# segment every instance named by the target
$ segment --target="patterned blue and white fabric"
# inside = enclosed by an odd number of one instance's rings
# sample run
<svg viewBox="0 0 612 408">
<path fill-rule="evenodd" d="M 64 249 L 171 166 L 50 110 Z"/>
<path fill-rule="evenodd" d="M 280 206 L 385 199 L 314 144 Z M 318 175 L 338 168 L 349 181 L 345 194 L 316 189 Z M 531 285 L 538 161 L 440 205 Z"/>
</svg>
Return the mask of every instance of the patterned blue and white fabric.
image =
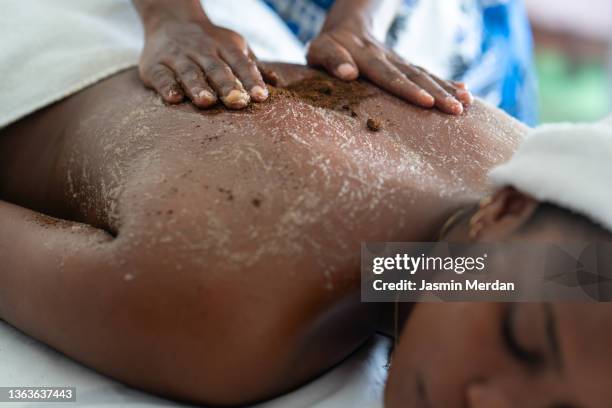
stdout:
<svg viewBox="0 0 612 408">
<path fill-rule="evenodd" d="M 510 114 L 530 125 L 537 123 L 537 105 L 536 84 L 532 58 L 532 39 L 523 0 L 404 0 L 395 20 L 385 40 L 388 45 L 409 61 L 422 66 L 442 77 L 465 81 L 475 94 L 500 107 Z M 334 0 L 264 0 L 285 22 L 292 32 L 305 44 L 317 35 Z"/>
</svg>

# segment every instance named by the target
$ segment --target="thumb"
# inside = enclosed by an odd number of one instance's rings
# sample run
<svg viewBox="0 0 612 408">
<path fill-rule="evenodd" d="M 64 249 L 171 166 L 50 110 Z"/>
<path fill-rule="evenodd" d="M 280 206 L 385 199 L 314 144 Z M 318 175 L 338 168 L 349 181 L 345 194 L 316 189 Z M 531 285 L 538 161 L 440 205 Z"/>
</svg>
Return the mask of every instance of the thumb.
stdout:
<svg viewBox="0 0 612 408">
<path fill-rule="evenodd" d="M 316 39 L 310 44 L 307 55 L 307 61 L 310 66 L 322 66 L 331 75 L 343 80 L 348 81 L 357 79 L 359 75 L 359 71 L 355 62 L 350 53 L 342 46 L 330 37 L 323 35 Z"/>
</svg>

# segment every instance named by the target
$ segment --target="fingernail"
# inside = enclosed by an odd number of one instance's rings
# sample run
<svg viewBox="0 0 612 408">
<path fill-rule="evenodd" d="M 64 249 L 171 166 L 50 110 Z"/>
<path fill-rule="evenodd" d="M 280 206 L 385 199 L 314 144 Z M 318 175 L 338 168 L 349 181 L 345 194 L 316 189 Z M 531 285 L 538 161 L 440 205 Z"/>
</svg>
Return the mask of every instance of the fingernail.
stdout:
<svg viewBox="0 0 612 408">
<path fill-rule="evenodd" d="M 337 69 L 337 72 L 340 77 L 344 79 L 348 79 L 353 78 L 357 75 L 357 71 L 355 67 L 351 64 L 347 63 L 342 63 L 344 64 L 339 65 Z"/>
<path fill-rule="evenodd" d="M 223 102 L 227 107 L 235 109 L 239 109 L 247 106 L 250 101 L 250 96 L 246 92 L 238 90 L 231 90 L 227 96 L 222 97 Z"/>
<path fill-rule="evenodd" d="M 433 105 L 435 103 L 435 99 L 434 98 L 431 94 L 424 90 L 420 90 L 419 94 L 421 97 L 422 103 L 429 105 Z"/>
<path fill-rule="evenodd" d="M 250 93 L 253 98 L 258 101 L 264 101 L 268 96 L 269 95 L 268 90 L 260 86 L 255 86 L 251 89 Z"/>
<path fill-rule="evenodd" d="M 214 102 L 216 99 L 215 95 L 214 95 L 210 92 L 206 90 L 202 90 L 197 94 L 197 98 L 201 100 L 202 102 L 209 103 Z"/>
<path fill-rule="evenodd" d="M 457 96 L 463 98 L 467 104 L 471 104 L 472 103 L 474 99 L 472 94 L 468 91 L 464 90 L 460 90 L 457 92 Z"/>
<path fill-rule="evenodd" d="M 175 90 L 169 90 L 168 93 L 168 98 L 173 99 L 173 100 L 176 99 L 181 96 L 180 93 Z"/>
<path fill-rule="evenodd" d="M 449 104 L 452 111 L 456 114 L 461 114 L 463 111 L 463 105 L 457 100 L 453 97 L 447 97 L 446 99 L 445 97 L 445 102 Z"/>
</svg>

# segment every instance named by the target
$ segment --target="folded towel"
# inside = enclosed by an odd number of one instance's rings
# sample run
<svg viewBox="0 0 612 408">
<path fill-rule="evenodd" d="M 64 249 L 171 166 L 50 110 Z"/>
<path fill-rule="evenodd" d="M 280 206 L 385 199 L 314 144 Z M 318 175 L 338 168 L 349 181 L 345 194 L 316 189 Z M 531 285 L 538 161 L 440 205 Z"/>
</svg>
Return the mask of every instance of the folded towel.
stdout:
<svg viewBox="0 0 612 408">
<path fill-rule="evenodd" d="M 143 36 L 141 24 L 130 0 L 111 0 L 95 1 L 73 0 L 2 0 L 0 16 L 0 110 L 0 128 L 52 103 L 64 98 L 124 69 L 137 65 L 143 42 Z M 254 52 L 262 59 L 299 63 L 305 62 L 303 46 L 278 17 L 259 0 L 201 0 L 214 23 L 233 29 L 247 38 Z"/>
<path fill-rule="evenodd" d="M 0 127 L 63 98 L 121 70 L 135 65 L 138 60 L 142 34 L 135 10 L 124 0 L 87 1 L 77 0 L 4 0 L 0 14 L 0 119 Z"/>
<path fill-rule="evenodd" d="M 612 174 L 612 117 L 598 123 L 590 124 L 560 124 L 546 125 L 533 129 L 514 156 L 506 163 L 499 166 L 491 171 L 490 178 L 496 186 L 509 185 L 543 202 L 554 204 L 581 214 L 612 231 L 612 185 L 610 181 Z"/>
</svg>

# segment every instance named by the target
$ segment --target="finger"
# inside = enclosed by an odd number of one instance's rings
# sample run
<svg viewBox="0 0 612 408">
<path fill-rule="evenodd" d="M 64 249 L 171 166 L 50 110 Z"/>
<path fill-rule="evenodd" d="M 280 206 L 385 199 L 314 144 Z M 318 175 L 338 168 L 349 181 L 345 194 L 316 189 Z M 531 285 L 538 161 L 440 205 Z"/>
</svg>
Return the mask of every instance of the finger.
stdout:
<svg viewBox="0 0 612 408">
<path fill-rule="evenodd" d="M 474 97 L 468 89 L 467 84 L 462 82 L 452 81 L 447 81 L 443 80 L 435 75 L 431 74 L 430 75 L 436 82 L 450 93 L 454 95 L 460 101 L 465 105 L 469 105 L 473 103 Z"/>
<path fill-rule="evenodd" d="M 183 100 L 184 95 L 180 87 L 175 78 L 173 71 L 167 66 L 160 64 L 156 64 L 142 72 L 141 77 L 146 86 L 155 89 L 165 102 L 174 104 L 179 103 Z"/>
<path fill-rule="evenodd" d="M 230 109 L 241 109 L 246 107 L 250 101 L 250 96 L 245 90 L 242 84 L 236 77 L 229 66 L 221 59 L 214 55 L 202 53 L 190 57 L 197 62 L 203 70 L 209 83 L 216 92 L 225 106 Z"/>
<path fill-rule="evenodd" d="M 449 92 L 437 82 L 425 71 L 415 66 L 404 63 L 395 63 L 398 67 L 407 77 L 410 80 L 425 90 L 435 98 L 435 106 L 440 110 L 447 113 L 459 115 L 459 114 L 463 113 L 463 106 L 459 100 L 455 98 L 454 93 Z"/>
<path fill-rule="evenodd" d="M 172 67 L 176 74 L 177 78 L 186 94 L 193 104 L 201 108 L 206 108 L 211 106 L 217 102 L 217 97 L 213 89 L 207 83 L 201 68 L 196 63 L 189 59 L 182 59 L 177 62 L 173 63 Z"/>
<path fill-rule="evenodd" d="M 407 101 L 422 107 L 429 108 L 435 106 L 435 100 L 433 96 L 416 84 L 408 79 L 399 69 L 383 58 L 376 57 L 367 59 L 365 63 L 359 64 L 361 73 L 377 85 L 391 93 Z"/>
<path fill-rule="evenodd" d="M 314 66 L 321 66 L 325 68 L 328 73 L 342 80 L 349 81 L 357 79 L 359 75 L 359 70 L 352 56 L 346 49 L 331 38 L 327 36 L 322 36 L 312 42 L 308 50 L 307 59 L 309 65 Z"/>
<path fill-rule="evenodd" d="M 428 75 L 440 86 L 465 105 L 473 104 L 473 96 L 469 91 L 466 83 L 457 81 L 445 81 L 421 67 L 414 65 L 412 66 Z M 404 60 L 399 55 L 392 51 L 389 52 L 389 53 L 393 62 L 397 64 L 406 64 Z"/>
<path fill-rule="evenodd" d="M 249 48 L 249 55 L 251 59 L 255 62 L 260 72 L 265 83 L 269 84 L 276 87 L 279 83 L 280 79 L 278 75 L 274 70 L 270 68 L 264 63 L 260 61 Z"/>
<path fill-rule="evenodd" d="M 268 90 L 264 82 L 261 74 L 255 62 L 248 56 L 248 52 L 246 53 L 238 49 L 225 49 L 221 51 L 221 56 L 240 80 L 253 99 L 258 102 L 262 102 L 266 100 L 268 96 Z"/>
<path fill-rule="evenodd" d="M 459 89 L 468 90 L 468 85 L 464 82 L 454 81 L 450 80 L 452 81 L 447 81 L 455 87 Z"/>
</svg>

